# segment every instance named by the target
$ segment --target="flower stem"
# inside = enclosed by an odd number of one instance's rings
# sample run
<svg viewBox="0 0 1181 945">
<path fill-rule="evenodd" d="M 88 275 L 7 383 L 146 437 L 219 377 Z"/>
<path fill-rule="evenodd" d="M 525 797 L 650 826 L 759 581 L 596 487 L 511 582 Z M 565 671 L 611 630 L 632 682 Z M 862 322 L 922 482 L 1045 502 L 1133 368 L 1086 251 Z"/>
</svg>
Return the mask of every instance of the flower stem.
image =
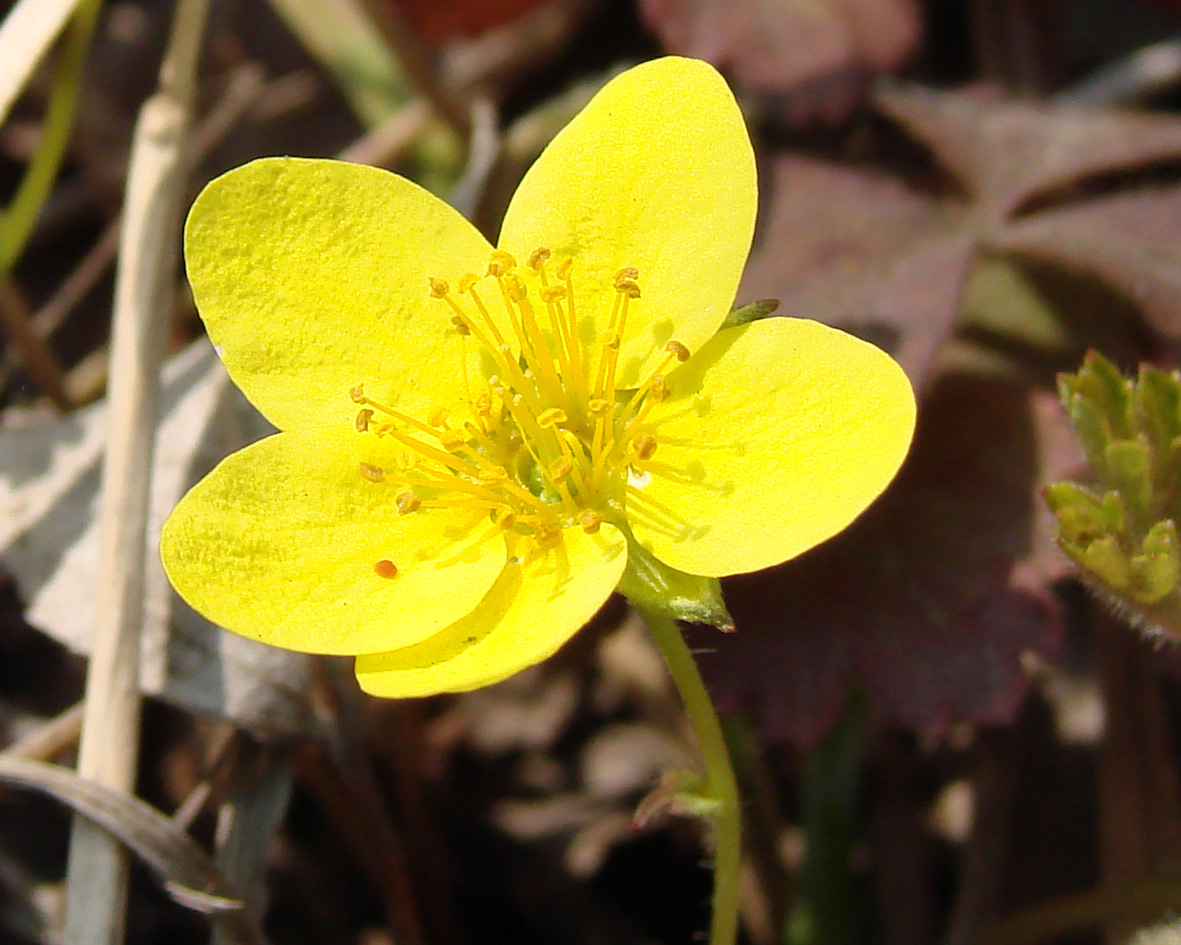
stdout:
<svg viewBox="0 0 1181 945">
<path fill-rule="evenodd" d="M 741 845 L 741 815 L 738 788 L 718 716 L 690 651 L 673 617 L 645 607 L 635 607 L 661 652 L 678 691 L 698 740 L 705 770 L 701 795 L 717 805 L 713 815 L 715 872 L 710 945 L 732 945 L 736 941 L 739 900 L 739 880 Z"/>
</svg>

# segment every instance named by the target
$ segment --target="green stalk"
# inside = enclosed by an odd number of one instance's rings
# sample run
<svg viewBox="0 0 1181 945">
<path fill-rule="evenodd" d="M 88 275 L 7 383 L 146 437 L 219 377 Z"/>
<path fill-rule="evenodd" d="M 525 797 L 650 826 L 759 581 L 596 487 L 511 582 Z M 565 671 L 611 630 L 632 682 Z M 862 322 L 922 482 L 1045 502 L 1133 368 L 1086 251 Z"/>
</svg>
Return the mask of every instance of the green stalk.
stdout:
<svg viewBox="0 0 1181 945">
<path fill-rule="evenodd" d="M 807 753 L 801 777 L 802 820 L 806 838 L 806 854 L 796 900 L 792 906 L 784 936 L 785 945 L 853 945 L 864 940 L 865 905 L 861 879 L 854 868 L 854 848 L 857 840 L 858 814 L 866 726 L 868 718 L 868 702 L 862 693 L 852 694 L 841 717 L 830 733 Z"/>
<path fill-rule="evenodd" d="M 38 149 L 26 171 L 11 205 L 0 216 L 0 282 L 5 281 L 24 248 L 48 196 L 64 155 L 73 123 L 84 68 L 101 0 L 85 0 L 76 11 L 63 41 L 56 75 Z"/>
<path fill-rule="evenodd" d="M 741 814 L 738 788 L 718 716 L 690 651 L 674 619 L 664 614 L 642 607 L 635 607 L 661 652 L 678 691 L 698 740 L 705 771 L 704 783 L 699 794 L 715 806 L 712 816 L 714 831 L 714 885 L 710 945 L 734 945 L 737 933 L 741 847 Z"/>
</svg>

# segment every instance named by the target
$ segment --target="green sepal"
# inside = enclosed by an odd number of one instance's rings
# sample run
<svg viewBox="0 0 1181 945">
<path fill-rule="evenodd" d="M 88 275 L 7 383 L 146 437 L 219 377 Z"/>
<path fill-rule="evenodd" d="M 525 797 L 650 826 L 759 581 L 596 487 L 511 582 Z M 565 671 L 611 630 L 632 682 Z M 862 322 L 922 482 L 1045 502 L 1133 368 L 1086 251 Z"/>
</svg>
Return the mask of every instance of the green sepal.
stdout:
<svg viewBox="0 0 1181 945">
<path fill-rule="evenodd" d="M 1105 584 L 1115 590 L 1122 590 L 1128 587 L 1132 578 L 1132 564 L 1114 536 L 1102 536 L 1079 551 L 1078 559 L 1080 564 Z M 1066 549 L 1072 552 L 1077 549 Z"/>
<path fill-rule="evenodd" d="M 1133 572 L 1132 591 L 1139 600 L 1146 604 L 1157 604 L 1176 589 L 1181 577 L 1181 554 L 1178 550 L 1178 538 L 1176 526 L 1170 519 L 1155 524 L 1146 535 L 1142 547 L 1142 553 L 1131 558 Z"/>
<path fill-rule="evenodd" d="M 1105 451 L 1109 438 L 1107 425 L 1100 409 L 1090 400 L 1080 394 L 1067 394 L 1063 401 L 1072 424 L 1081 442 L 1087 457 L 1097 475 L 1103 478 L 1107 471 Z"/>
<path fill-rule="evenodd" d="M 778 309 L 780 302 L 776 299 L 761 299 L 732 309 L 727 316 L 721 327 L 726 328 L 736 327 L 768 317 Z"/>
<path fill-rule="evenodd" d="M 1110 491 L 1099 497 L 1089 490 L 1072 482 L 1057 482 L 1044 487 L 1043 494 L 1048 506 L 1057 518 L 1061 535 L 1065 541 L 1084 546 L 1104 534 L 1117 534 L 1124 528 L 1126 516 L 1122 499 L 1117 492 Z"/>
<path fill-rule="evenodd" d="M 1083 368 L 1075 378 L 1076 392 L 1091 400 L 1109 423 L 1112 439 L 1127 439 L 1135 434 L 1132 405 L 1132 385 L 1123 376 L 1115 365 L 1097 352 L 1090 351 L 1085 359 Z"/>
<path fill-rule="evenodd" d="M 1151 450 L 1143 440 L 1119 440 L 1107 444 L 1104 453 L 1108 475 L 1111 483 L 1120 494 L 1130 513 L 1141 521 L 1151 521 L 1153 495 Z"/>
<path fill-rule="evenodd" d="M 734 621 L 725 605 L 718 580 L 679 571 L 663 563 L 638 543 L 628 528 L 622 528 L 629 544 L 627 567 L 618 588 L 619 592 L 639 607 L 661 612 L 678 620 L 713 626 L 725 632 L 734 630 Z"/>
<path fill-rule="evenodd" d="M 1147 365 L 1142 365 L 1133 394 L 1137 416 L 1142 417 L 1142 425 L 1154 449 L 1166 454 L 1181 432 L 1181 387 L 1169 373 Z"/>
</svg>

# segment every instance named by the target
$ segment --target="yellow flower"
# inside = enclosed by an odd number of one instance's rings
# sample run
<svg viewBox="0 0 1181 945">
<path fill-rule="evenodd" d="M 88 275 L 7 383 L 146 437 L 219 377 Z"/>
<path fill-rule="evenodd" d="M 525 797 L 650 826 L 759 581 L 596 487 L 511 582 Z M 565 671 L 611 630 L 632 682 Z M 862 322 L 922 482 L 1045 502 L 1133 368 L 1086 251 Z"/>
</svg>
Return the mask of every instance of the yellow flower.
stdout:
<svg viewBox="0 0 1181 945">
<path fill-rule="evenodd" d="M 811 321 L 777 317 L 722 330 L 749 250 L 756 209 L 755 164 L 741 114 L 719 74 L 699 61 L 669 57 L 633 68 L 610 82 L 541 155 L 512 199 L 496 250 L 456 212 L 408 180 L 377 169 L 323 160 L 264 158 L 212 181 L 191 210 L 186 229 L 186 265 L 197 305 L 235 383 L 281 432 L 228 457 L 181 501 L 164 527 L 163 559 L 174 586 L 199 612 L 232 631 L 296 651 L 355 655 L 360 685 L 374 695 L 405 696 L 468 690 L 502 679 L 551 655 L 596 612 L 624 576 L 630 554 L 651 554 L 676 570 L 713 577 L 761 569 L 797 555 L 847 526 L 887 485 L 907 452 L 914 421 L 914 398 L 900 367 L 870 344 Z"/>
</svg>

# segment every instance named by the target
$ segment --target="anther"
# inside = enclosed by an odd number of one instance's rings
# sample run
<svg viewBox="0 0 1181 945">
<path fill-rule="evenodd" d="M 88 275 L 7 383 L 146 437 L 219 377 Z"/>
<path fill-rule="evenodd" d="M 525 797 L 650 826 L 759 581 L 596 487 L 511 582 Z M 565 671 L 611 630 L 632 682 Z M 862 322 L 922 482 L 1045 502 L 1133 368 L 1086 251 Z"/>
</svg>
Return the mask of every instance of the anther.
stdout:
<svg viewBox="0 0 1181 945">
<path fill-rule="evenodd" d="M 467 272 L 458 279 L 456 289 L 461 294 L 465 294 L 479 281 L 479 277 L 475 273 Z"/>
<path fill-rule="evenodd" d="M 611 405 L 607 400 L 600 398 L 594 398 L 589 401 L 587 406 L 590 413 L 596 415 L 602 414 L 608 411 Z"/>
<path fill-rule="evenodd" d="M 430 288 L 430 293 L 432 298 L 441 299 L 447 296 L 450 290 L 448 283 L 444 280 L 429 276 L 428 280 Z"/>
<path fill-rule="evenodd" d="M 497 519 L 498 526 L 505 531 L 509 531 L 515 528 L 517 521 L 517 515 L 512 512 L 506 512 Z"/>
<path fill-rule="evenodd" d="M 387 559 L 378 560 L 374 565 L 374 571 L 380 578 L 391 579 L 396 577 L 398 573 L 398 568 L 393 562 Z"/>
<path fill-rule="evenodd" d="M 650 381 L 650 388 L 652 396 L 659 401 L 663 401 L 669 396 L 670 390 L 666 379 L 661 375 L 657 375 Z"/>
<path fill-rule="evenodd" d="M 476 413 L 481 416 L 487 416 L 491 414 L 492 406 L 492 399 L 490 394 L 486 393 L 482 393 L 476 399 L 474 406 Z"/>
<path fill-rule="evenodd" d="M 637 458 L 642 461 L 650 459 L 655 452 L 657 447 L 657 441 L 654 435 L 648 434 L 641 434 L 632 441 L 632 448 Z"/>
<path fill-rule="evenodd" d="M 581 512 L 577 518 L 579 524 L 587 534 L 596 534 L 599 530 L 603 520 L 602 515 L 592 510 L 588 509 Z"/>
<path fill-rule="evenodd" d="M 549 466 L 549 474 L 552 481 L 556 483 L 560 483 L 566 479 L 574 469 L 574 462 L 569 457 L 561 456 Z"/>
<path fill-rule="evenodd" d="M 550 258 L 551 254 L 550 250 L 545 247 L 539 247 L 530 254 L 528 261 L 528 266 L 535 271 L 539 271 L 544 263 Z"/>
<path fill-rule="evenodd" d="M 538 544 L 547 544 L 557 539 L 561 533 L 561 529 L 558 525 L 548 522 L 543 522 L 535 527 L 534 537 Z"/>
<path fill-rule="evenodd" d="M 566 289 L 564 285 L 550 284 L 550 285 L 542 287 L 539 294 L 542 301 L 547 303 L 564 300 L 566 296 Z"/>
<path fill-rule="evenodd" d="M 361 404 L 366 402 L 363 385 L 359 384 L 350 388 L 349 394 L 354 403 Z"/>
<path fill-rule="evenodd" d="M 463 336 L 467 336 L 471 334 L 470 328 L 464 320 L 458 316 L 453 316 L 450 321 L 455 328 L 458 334 Z"/>
<path fill-rule="evenodd" d="M 418 510 L 421 506 L 421 500 L 416 494 L 411 491 L 406 491 L 399 494 L 395 499 L 395 503 L 400 514 L 409 514 Z"/>
<path fill-rule="evenodd" d="M 690 358 L 690 351 L 681 343 L 675 340 L 670 340 L 665 347 L 666 351 L 675 355 L 678 361 L 684 363 Z"/>
<path fill-rule="evenodd" d="M 432 427 L 440 428 L 444 426 L 449 416 L 449 412 L 447 408 L 441 405 L 437 405 L 431 409 L 428 415 L 428 422 Z"/>
<path fill-rule="evenodd" d="M 383 469 L 379 467 L 362 461 L 359 465 L 359 472 L 362 478 L 372 482 L 379 482 L 385 479 L 385 473 Z"/>
<path fill-rule="evenodd" d="M 605 348 L 617 348 L 620 343 L 619 333 L 611 330 L 605 330 L 599 334 L 597 341 Z"/>
<path fill-rule="evenodd" d="M 399 452 L 396 458 L 396 464 L 400 471 L 407 472 L 415 468 L 416 462 L 414 455 L 406 450 Z"/>
<path fill-rule="evenodd" d="M 537 419 L 539 426 L 545 429 L 567 422 L 568 417 L 564 410 L 556 407 L 552 407 L 541 412 Z"/>
<path fill-rule="evenodd" d="M 374 415 L 374 411 L 369 408 L 363 408 L 357 414 L 355 423 L 357 431 L 363 433 L 368 431 L 370 422 Z"/>
<path fill-rule="evenodd" d="M 454 452 L 467 444 L 467 437 L 465 433 L 456 429 L 443 431 L 439 436 L 441 445 L 450 452 Z"/>
<path fill-rule="evenodd" d="M 508 478 L 508 474 L 506 468 L 499 466 L 487 469 L 483 469 L 479 472 L 477 477 L 480 482 L 485 483 L 493 483 L 502 481 Z"/>
<path fill-rule="evenodd" d="M 631 266 L 620 268 L 615 274 L 614 279 L 615 286 L 618 288 L 620 282 L 625 280 L 632 281 L 638 279 L 639 273 L 638 268 Z"/>
<path fill-rule="evenodd" d="M 565 280 L 569 274 L 573 263 L 572 257 L 564 256 L 558 262 L 556 266 L 556 273 L 559 279 Z"/>
<path fill-rule="evenodd" d="M 497 249 L 493 251 L 490 256 L 487 275 L 499 277 L 507 274 L 516 267 L 516 261 L 514 257 L 506 251 Z"/>
<path fill-rule="evenodd" d="M 630 279 L 620 279 L 615 282 L 615 290 L 627 296 L 629 299 L 638 299 L 641 293 L 638 283 Z"/>
<path fill-rule="evenodd" d="M 509 298 L 515 302 L 521 302 L 526 298 L 527 292 L 523 283 L 516 276 L 508 275 L 504 281 L 506 291 Z"/>
</svg>

